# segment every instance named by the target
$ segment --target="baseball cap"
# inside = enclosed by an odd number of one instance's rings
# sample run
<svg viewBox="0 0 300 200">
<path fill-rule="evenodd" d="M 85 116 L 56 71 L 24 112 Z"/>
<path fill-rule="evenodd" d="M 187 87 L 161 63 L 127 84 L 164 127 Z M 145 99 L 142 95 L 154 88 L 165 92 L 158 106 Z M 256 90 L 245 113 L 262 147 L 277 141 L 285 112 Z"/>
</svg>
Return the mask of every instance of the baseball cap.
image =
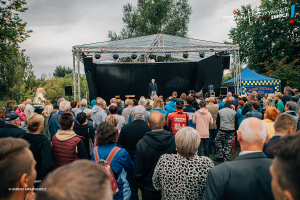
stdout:
<svg viewBox="0 0 300 200">
<path fill-rule="evenodd" d="M 133 112 L 135 116 L 143 116 L 146 112 L 145 108 L 143 106 L 139 105 L 137 107 L 136 105 L 133 109 Z"/>
<path fill-rule="evenodd" d="M 184 105 L 184 101 L 180 98 L 179 97 L 176 101 L 176 105 L 180 105 L 180 104 Z"/>
<path fill-rule="evenodd" d="M 22 117 L 22 115 L 18 115 L 16 112 L 12 111 L 7 113 L 6 113 L 5 117 L 5 121 L 9 121 L 14 120 L 20 117 Z"/>
</svg>

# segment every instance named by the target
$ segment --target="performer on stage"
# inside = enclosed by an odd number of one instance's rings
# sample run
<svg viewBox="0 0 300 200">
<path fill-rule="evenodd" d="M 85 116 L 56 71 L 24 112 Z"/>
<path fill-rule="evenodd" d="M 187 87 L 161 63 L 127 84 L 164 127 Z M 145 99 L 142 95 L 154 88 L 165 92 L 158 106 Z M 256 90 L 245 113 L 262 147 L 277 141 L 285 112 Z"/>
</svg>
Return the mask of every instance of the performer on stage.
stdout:
<svg viewBox="0 0 300 200">
<path fill-rule="evenodd" d="M 152 101 L 155 94 L 156 96 L 158 92 L 158 88 L 156 82 L 155 84 L 155 79 L 153 79 L 152 78 L 151 83 L 149 83 L 148 89 L 148 93 L 151 99 Z"/>
</svg>

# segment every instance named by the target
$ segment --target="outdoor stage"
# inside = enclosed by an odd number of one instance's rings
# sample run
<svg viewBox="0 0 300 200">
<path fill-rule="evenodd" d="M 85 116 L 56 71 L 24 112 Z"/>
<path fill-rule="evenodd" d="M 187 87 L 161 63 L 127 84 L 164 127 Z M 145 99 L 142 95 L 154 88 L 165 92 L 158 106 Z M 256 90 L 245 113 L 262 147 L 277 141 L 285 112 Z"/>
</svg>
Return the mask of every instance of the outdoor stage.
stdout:
<svg viewBox="0 0 300 200">
<path fill-rule="evenodd" d="M 94 99 L 97 97 L 101 97 L 107 101 L 116 96 L 124 100 L 126 95 L 135 95 L 135 99 L 139 99 L 142 96 L 149 97 L 148 92 L 148 85 L 153 77 L 158 85 L 158 95 L 163 95 L 165 98 L 170 97 L 173 91 L 177 91 L 179 96 L 182 92 L 188 94 L 188 90 L 200 91 L 203 86 L 203 93 L 208 92 L 208 85 L 214 85 L 216 96 L 219 96 L 223 73 L 222 57 L 211 56 L 199 62 L 173 62 L 139 63 L 107 63 L 99 64 L 93 63 L 93 57 L 85 57 L 83 61 L 89 88 L 90 100 Z"/>
</svg>

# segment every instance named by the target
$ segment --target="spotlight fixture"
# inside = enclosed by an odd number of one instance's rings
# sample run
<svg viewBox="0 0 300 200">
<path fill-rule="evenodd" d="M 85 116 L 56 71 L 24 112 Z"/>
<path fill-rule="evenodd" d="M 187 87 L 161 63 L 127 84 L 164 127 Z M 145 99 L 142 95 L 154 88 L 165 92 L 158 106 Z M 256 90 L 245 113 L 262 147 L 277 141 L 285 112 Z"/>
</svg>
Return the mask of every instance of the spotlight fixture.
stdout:
<svg viewBox="0 0 300 200">
<path fill-rule="evenodd" d="M 171 58 L 171 53 L 166 53 L 166 58 L 169 59 Z"/>
<path fill-rule="evenodd" d="M 132 54 L 131 57 L 134 61 L 137 57 L 137 55 L 136 54 Z"/>
<path fill-rule="evenodd" d="M 95 57 L 96 59 L 100 59 L 101 58 L 101 54 L 99 53 L 95 53 Z"/>
<path fill-rule="evenodd" d="M 151 53 L 149 56 L 150 59 L 154 59 L 155 57 L 155 55 Z"/>
<path fill-rule="evenodd" d="M 187 59 L 188 58 L 188 54 L 187 53 L 183 53 L 183 58 Z"/>
<path fill-rule="evenodd" d="M 221 55 L 221 53 L 217 51 L 216 50 L 215 55 L 216 57 L 220 57 Z"/>
<path fill-rule="evenodd" d="M 199 52 L 199 56 L 200 58 L 204 58 L 205 57 L 205 53 L 203 52 Z"/>
<path fill-rule="evenodd" d="M 118 54 L 114 54 L 113 57 L 113 59 L 117 60 L 119 57 L 119 55 Z"/>
</svg>

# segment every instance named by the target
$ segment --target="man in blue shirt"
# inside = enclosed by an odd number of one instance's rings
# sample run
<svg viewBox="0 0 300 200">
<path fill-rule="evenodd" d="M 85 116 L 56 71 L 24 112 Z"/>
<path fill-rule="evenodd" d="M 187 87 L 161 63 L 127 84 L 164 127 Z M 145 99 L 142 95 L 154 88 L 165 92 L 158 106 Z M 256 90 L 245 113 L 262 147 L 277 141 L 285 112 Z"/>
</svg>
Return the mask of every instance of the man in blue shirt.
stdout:
<svg viewBox="0 0 300 200">
<path fill-rule="evenodd" d="M 222 96 L 219 96 L 217 99 L 217 100 L 219 107 L 220 110 L 224 108 L 225 102 L 223 102 L 223 100 Z"/>
</svg>

